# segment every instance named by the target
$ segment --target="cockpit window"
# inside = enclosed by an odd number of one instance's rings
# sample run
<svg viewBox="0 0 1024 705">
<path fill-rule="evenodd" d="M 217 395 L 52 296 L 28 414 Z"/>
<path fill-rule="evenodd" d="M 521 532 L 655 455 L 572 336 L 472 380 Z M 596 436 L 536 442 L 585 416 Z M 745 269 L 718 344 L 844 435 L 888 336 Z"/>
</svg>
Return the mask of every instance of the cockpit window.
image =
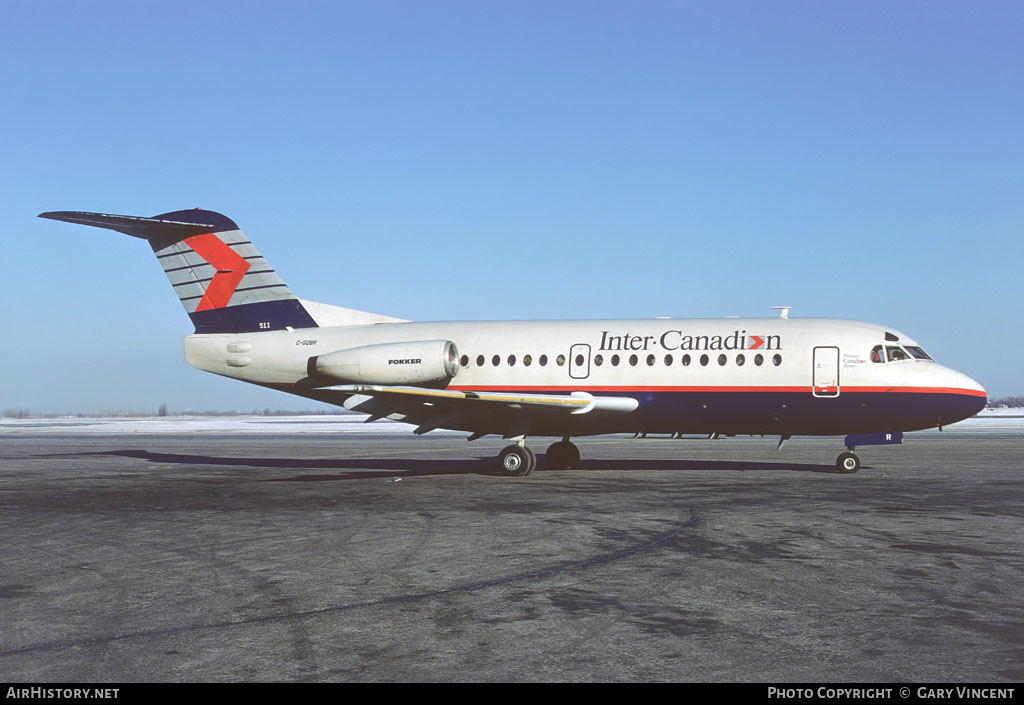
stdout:
<svg viewBox="0 0 1024 705">
<path fill-rule="evenodd" d="M 901 348 L 897 346 L 885 346 L 889 362 L 896 361 L 909 360 L 910 358 L 908 354 Z"/>
<path fill-rule="evenodd" d="M 871 363 L 880 363 L 915 359 L 922 360 L 933 360 L 922 348 L 915 346 L 889 346 L 876 345 L 871 351 L 870 356 Z"/>
</svg>

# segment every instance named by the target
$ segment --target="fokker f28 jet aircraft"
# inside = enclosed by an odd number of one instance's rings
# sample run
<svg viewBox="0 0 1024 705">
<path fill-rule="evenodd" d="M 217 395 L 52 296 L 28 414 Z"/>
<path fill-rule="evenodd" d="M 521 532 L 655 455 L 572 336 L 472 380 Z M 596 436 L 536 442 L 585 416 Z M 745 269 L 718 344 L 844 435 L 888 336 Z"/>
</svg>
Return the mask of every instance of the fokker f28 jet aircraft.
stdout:
<svg viewBox="0 0 1024 705">
<path fill-rule="evenodd" d="M 840 472 L 855 472 L 861 465 L 854 446 L 900 442 L 903 432 L 941 426 L 975 415 L 986 404 L 986 392 L 975 380 L 933 361 L 916 342 L 897 330 L 875 324 L 835 319 L 684 319 L 505 322 L 415 322 L 298 299 L 232 220 L 216 212 L 198 209 L 166 213 L 151 218 L 81 212 L 47 212 L 42 217 L 114 230 L 147 240 L 196 328 L 185 340 L 185 359 L 199 369 L 366 413 L 369 421 L 387 418 L 413 424 L 418 435 L 440 428 L 470 432 L 469 441 L 493 433 L 515 442 L 500 452 L 497 464 L 504 474 L 528 475 L 538 462 L 525 441 L 528 436 L 561 437 L 545 453 L 548 468 L 571 468 L 581 457 L 570 437 L 612 433 L 645 433 L 779 436 L 779 446 L 792 435 L 845 435 L 846 450 L 836 460 Z"/>
</svg>

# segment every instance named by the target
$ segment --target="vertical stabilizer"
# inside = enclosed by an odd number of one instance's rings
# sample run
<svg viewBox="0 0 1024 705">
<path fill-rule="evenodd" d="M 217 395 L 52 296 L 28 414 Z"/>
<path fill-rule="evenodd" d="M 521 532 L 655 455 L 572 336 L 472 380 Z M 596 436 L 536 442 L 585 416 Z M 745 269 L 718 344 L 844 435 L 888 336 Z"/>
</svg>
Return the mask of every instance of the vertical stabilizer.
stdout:
<svg viewBox="0 0 1024 705">
<path fill-rule="evenodd" d="M 318 327 L 302 304 L 233 221 L 220 213 L 199 209 L 166 213 L 149 218 L 119 215 L 66 211 L 42 213 L 41 217 L 116 230 L 148 241 L 174 290 L 196 328 L 196 333 L 233 333 Z"/>
</svg>

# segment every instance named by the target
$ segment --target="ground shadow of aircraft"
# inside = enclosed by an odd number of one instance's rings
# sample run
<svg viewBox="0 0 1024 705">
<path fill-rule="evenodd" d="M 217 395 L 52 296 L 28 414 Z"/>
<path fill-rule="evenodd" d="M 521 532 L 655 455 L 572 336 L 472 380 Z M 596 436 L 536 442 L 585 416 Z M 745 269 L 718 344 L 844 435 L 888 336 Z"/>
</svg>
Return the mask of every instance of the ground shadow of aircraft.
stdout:
<svg viewBox="0 0 1024 705">
<path fill-rule="evenodd" d="M 355 471 L 326 475 L 322 474 L 262 479 L 263 482 L 306 482 L 385 478 L 400 478 L 425 476 L 466 475 L 493 476 L 502 474 L 488 465 L 489 457 L 460 459 L 400 458 L 362 458 L 356 459 L 334 458 L 274 458 L 234 457 L 158 452 L 141 449 L 125 449 L 87 453 L 76 453 L 72 455 L 94 455 L 133 458 L 156 463 L 190 465 L 206 465 L 299 470 L 350 470 Z M 551 470 L 544 473 L 583 473 L 611 470 L 634 470 L 680 472 L 693 471 L 736 472 L 806 472 L 835 474 L 839 472 L 834 465 L 790 462 L 623 458 L 619 459 L 587 459 L 575 470 Z"/>
</svg>

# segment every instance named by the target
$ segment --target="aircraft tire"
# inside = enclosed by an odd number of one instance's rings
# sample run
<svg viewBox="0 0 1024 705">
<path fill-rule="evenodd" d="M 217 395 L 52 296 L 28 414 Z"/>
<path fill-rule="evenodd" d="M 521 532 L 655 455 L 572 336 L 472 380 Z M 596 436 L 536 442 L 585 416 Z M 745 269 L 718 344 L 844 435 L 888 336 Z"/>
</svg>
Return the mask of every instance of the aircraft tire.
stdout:
<svg viewBox="0 0 1024 705">
<path fill-rule="evenodd" d="M 527 446 L 523 446 L 523 449 L 529 454 L 530 460 L 529 470 L 526 474 L 532 473 L 537 467 L 538 463 L 536 455 L 534 450 Z"/>
<path fill-rule="evenodd" d="M 839 455 L 836 462 L 837 467 L 841 473 L 848 474 L 856 473 L 861 466 L 861 462 L 859 458 L 855 453 L 847 451 Z"/>
<path fill-rule="evenodd" d="M 545 458 L 545 464 L 548 469 L 571 469 L 577 466 L 580 460 L 580 453 L 578 447 L 569 441 L 560 441 L 551 445 L 548 449 Z"/>
<path fill-rule="evenodd" d="M 509 476 L 525 476 L 530 474 L 534 469 L 536 465 L 536 457 L 533 451 L 526 446 L 510 445 L 503 449 L 499 455 L 499 468 L 502 474 Z"/>
</svg>

